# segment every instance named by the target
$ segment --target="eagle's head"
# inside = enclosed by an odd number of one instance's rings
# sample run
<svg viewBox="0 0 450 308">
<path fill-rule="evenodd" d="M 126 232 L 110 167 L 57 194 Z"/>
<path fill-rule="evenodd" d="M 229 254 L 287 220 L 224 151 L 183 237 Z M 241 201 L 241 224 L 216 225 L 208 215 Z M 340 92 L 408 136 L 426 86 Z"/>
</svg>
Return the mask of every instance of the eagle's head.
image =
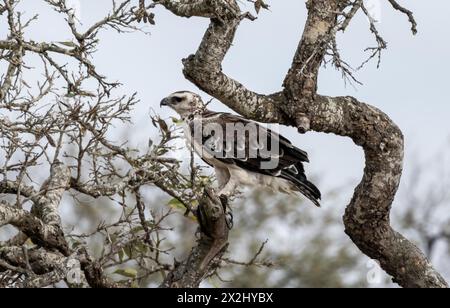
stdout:
<svg viewBox="0 0 450 308">
<path fill-rule="evenodd" d="M 160 104 L 162 106 L 167 106 L 171 108 L 179 114 L 183 119 L 193 114 L 196 114 L 203 111 L 205 109 L 205 105 L 199 95 L 189 91 L 179 91 L 172 94 L 162 100 Z"/>
</svg>

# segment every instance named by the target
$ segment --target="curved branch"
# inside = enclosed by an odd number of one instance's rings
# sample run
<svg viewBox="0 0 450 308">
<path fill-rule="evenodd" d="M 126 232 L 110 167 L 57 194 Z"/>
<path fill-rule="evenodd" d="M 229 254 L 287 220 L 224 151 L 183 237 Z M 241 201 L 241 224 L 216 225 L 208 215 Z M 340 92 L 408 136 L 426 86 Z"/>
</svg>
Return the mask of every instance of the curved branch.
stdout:
<svg viewBox="0 0 450 308">
<path fill-rule="evenodd" d="M 16 227 L 25 234 L 32 239 L 34 243 L 38 244 L 39 246 L 52 249 L 56 249 L 66 255 L 68 254 L 68 248 L 67 243 L 64 238 L 64 235 L 59 227 L 50 225 L 46 225 L 43 221 L 26 211 L 15 207 L 3 201 L 0 201 L 0 226 L 9 224 Z"/>
<path fill-rule="evenodd" d="M 244 115 L 248 118 L 265 122 L 281 122 L 285 116 L 279 109 L 278 104 L 273 95 L 269 96 L 256 93 L 248 89 L 242 84 L 223 73 L 221 64 L 232 43 L 237 28 L 241 19 L 234 19 L 224 23 L 218 20 L 213 19 L 208 29 L 196 54 L 189 57 L 183 60 L 184 68 L 183 72 L 186 78 L 195 84 L 201 89 L 221 101 L 240 114 Z"/>
<path fill-rule="evenodd" d="M 353 97 L 333 98 L 316 95 L 318 72 L 325 54 L 330 35 L 338 25 L 337 14 L 345 8 L 341 6 L 339 1 L 326 1 L 310 0 L 308 8 L 308 18 L 302 40 L 299 46 L 291 68 L 286 78 L 284 93 L 293 114 L 304 114 L 308 118 L 311 129 L 317 132 L 331 133 L 351 138 L 355 143 L 364 149 L 366 161 L 363 179 L 356 189 L 353 198 L 346 211 L 344 219 L 347 233 L 358 247 L 368 256 L 379 261 L 383 269 L 394 277 L 394 281 L 405 287 L 447 287 L 447 283 L 433 268 L 425 256 L 419 249 L 390 226 L 390 209 L 399 186 L 403 165 L 404 141 L 402 132 L 388 116 L 376 108 L 360 102 Z"/>
<path fill-rule="evenodd" d="M 343 97 L 333 98 L 319 96 L 314 102 L 305 108 L 307 112 L 314 115 L 310 126 L 314 131 L 330 133 L 350 137 L 358 145 L 364 148 L 366 163 L 363 179 L 356 189 L 351 202 L 347 208 L 344 218 L 346 232 L 357 246 L 368 256 L 379 261 L 382 268 L 393 277 L 395 282 L 404 287 L 447 287 L 447 283 L 434 269 L 423 253 L 416 246 L 390 227 L 390 214 L 391 206 L 398 188 L 402 172 L 404 139 L 400 130 L 387 115 L 373 107 L 359 102 L 351 97 Z"/>
<path fill-rule="evenodd" d="M 60 163 L 56 163 L 51 166 L 50 176 L 43 186 L 40 193 L 36 193 L 32 187 L 28 187 L 19 184 L 6 181 L 0 185 L 0 193 L 18 193 L 29 198 L 34 202 L 31 213 L 20 208 L 15 207 L 3 201 L 0 201 L 0 226 L 10 224 L 16 227 L 30 238 L 37 244 L 44 248 L 56 249 L 67 256 L 69 252 L 68 246 L 63 233 L 61 225 L 61 221 L 58 210 L 63 194 L 69 186 L 70 178 L 70 170 L 64 165 Z"/>
<path fill-rule="evenodd" d="M 352 200 L 346 211 L 344 219 L 347 233 L 361 250 L 370 257 L 378 260 L 385 271 L 394 277 L 394 281 L 405 287 L 447 287 L 447 283 L 433 268 L 421 251 L 413 244 L 391 228 L 389 219 L 391 206 L 398 188 L 402 172 L 404 142 L 402 132 L 387 115 L 372 106 L 362 103 L 351 97 L 338 97 L 334 98 L 317 95 L 317 77 L 329 44 L 340 28 L 338 15 L 347 16 L 347 26 L 352 16 L 344 13 L 348 2 L 333 0 L 309 0 L 307 4 L 308 16 L 304 32 L 291 67 L 285 79 L 283 92 L 267 96 L 254 93 L 223 73 L 221 64 L 232 43 L 241 18 L 236 17 L 224 19 L 213 18 L 197 52 L 184 61 L 184 73 L 187 78 L 203 90 L 247 118 L 263 122 L 274 122 L 298 127 L 302 133 L 310 129 L 318 132 L 331 133 L 352 138 L 355 143 L 364 149 L 366 160 L 366 166 L 363 179 L 356 189 Z"/>
</svg>

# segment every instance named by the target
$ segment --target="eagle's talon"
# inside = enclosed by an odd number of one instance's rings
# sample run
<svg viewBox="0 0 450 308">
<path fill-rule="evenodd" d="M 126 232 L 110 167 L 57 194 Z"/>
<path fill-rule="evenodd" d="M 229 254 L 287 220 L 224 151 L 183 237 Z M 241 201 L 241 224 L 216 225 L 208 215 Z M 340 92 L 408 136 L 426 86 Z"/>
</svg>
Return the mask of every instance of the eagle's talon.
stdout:
<svg viewBox="0 0 450 308">
<path fill-rule="evenodd" d="M 228 196 L 224 194 L 221 194 L 219 197 L 219 198 L 221 202 L 223 207 L 224 207 L 224 211 L 226 211 L 229 201 L 228 203 Z"/>
<path fill-rule="evenodd" d="M 225 213 L 225 221 L 229 230 L 231 230 L 234 226 L 234 218 L 233 214 L 231 210 L 227 209 L 227 211 Z"/>
<path fill-rule="evenodd" d="M 234 224 L 234 217 L 231 209 L 229 206 L 229 199 L 227 195 L 223 194 L 222 193 L 219 197 L 220 200 L 222 204 L 225 216 L 225 220 L 228 228 L 230 230 L 233 228 Z"/>
</svg>

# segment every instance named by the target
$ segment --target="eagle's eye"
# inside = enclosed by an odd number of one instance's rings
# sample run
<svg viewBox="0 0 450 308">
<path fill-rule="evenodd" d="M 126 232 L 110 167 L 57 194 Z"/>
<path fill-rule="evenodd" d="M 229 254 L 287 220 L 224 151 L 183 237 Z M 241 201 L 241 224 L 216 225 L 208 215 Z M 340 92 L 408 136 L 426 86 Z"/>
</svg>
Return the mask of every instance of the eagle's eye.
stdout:
<svg viewBox="0 0 450 308">
<path fill-rule="evenodd" d="M 175 97 L 173 98 L 176 103 L 179 103 L 183 101 L 183 98 L 181 97 Z"/>
</svg>

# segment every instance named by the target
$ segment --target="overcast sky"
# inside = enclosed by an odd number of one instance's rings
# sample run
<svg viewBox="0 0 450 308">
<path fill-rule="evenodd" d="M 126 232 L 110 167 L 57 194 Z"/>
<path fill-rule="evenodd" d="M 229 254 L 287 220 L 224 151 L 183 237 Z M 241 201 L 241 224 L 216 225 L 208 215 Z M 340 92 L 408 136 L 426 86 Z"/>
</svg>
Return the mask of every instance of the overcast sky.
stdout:
<svg viewBox="0 0 450 308">
<path fill-rule="evenodd" d="M 448 94 L 450 65 L 447 58 L 450 53 L 450 36 L 447 24 L 450 2 L 445 0 L 414 1 L 410 0 L 400 2 L 414 11 L 419 25 L 419 34 L 413 37 L 406 17 L 391 8 L 387 2 L 371 0 L 368 5 L 379 20 L 380 32 L 388 42 L 390 48 L 384 53 L 380 70 L 373 62 L 357 73 L 357 78 L 365 84 L 354 88 L 344 83 L 339 73 L 330 67 L 321 69 L 319 87 L 320 93 L 330 95 L 352 95 L 385 111 L 402 129 L 406 138 L 406 174 L 410 171 L 410 162 L 417 159 L 424 161 L 433 157 L 437 151 L 449 148 L 450 126 L 448 120 L 450 109 Z M 198 18 L 186 19 L 173 16 L 162 8 L 155 11 L 157 25 L 148 29 L 152 33 L 148 36 L 140 33 L 118 35 L 111 31 L 102 32 L 100 48 L 93 60 L 99 71 L 111 79 L 121 81 L 126 92 L 138 92 L 141 101 L 133 115 L 135 126 L 129 143 L 136 145 L 146 143 L 146 139 L 154 134 L 148 116 L 151 108 L 166 117 L 174 114 L 159 109 L 159 100 L 175 90 L 199 90 L 183 78 L 181 60 L 195 51 L 208 24 L 208 20 Z M 278 91 L 289 67 L 303 29 L 306 16 L 305 0 L 272 0 L 270 12 L 264 11 L 255 22 L 244 21 L 238 32 L 234 45 L 223 64 L 225 72 L 240 81 L 252 90 L 263 93 Z M 345 185 L 356 185 L 362 176 L 363 164 L 362 151 L 349 140 L 329 135 L 310 133 L 301 137 L 293 129 L 282 127 L 281 131 L 297 145 L 310 153 L 311 163 L 307 168 L 308 173 L 320 176 L 322 189 Z M 58 15 L 43 9 L 43 1 L 23 0 L 23 7 L 28 15 L 40 12 L 42 18 L 28 32 L 29 37 L 36 41 L 63 41 L 70 37 L 65 24 Z M 365 58 L 364 48 L 374 44 L 366 18 L 360 14 L 352 23 L 348 31 L 339 40 L 343 57 L 356 68 Z M 97 19 L 110 7 L 110 0 L 73 0 L 80 9 L 80 20 L 86 27 Z M 212 104 L 212 109 L 223 111 L 228 109 L 217 101 Z M 1 38 L 6 37 L 3 23 L 0 27 Z M 346 193 L 349 200 L 353 191 L 349 189 Z M 210 98 L 202 92 L 205 100 Z"/>
</svg>

